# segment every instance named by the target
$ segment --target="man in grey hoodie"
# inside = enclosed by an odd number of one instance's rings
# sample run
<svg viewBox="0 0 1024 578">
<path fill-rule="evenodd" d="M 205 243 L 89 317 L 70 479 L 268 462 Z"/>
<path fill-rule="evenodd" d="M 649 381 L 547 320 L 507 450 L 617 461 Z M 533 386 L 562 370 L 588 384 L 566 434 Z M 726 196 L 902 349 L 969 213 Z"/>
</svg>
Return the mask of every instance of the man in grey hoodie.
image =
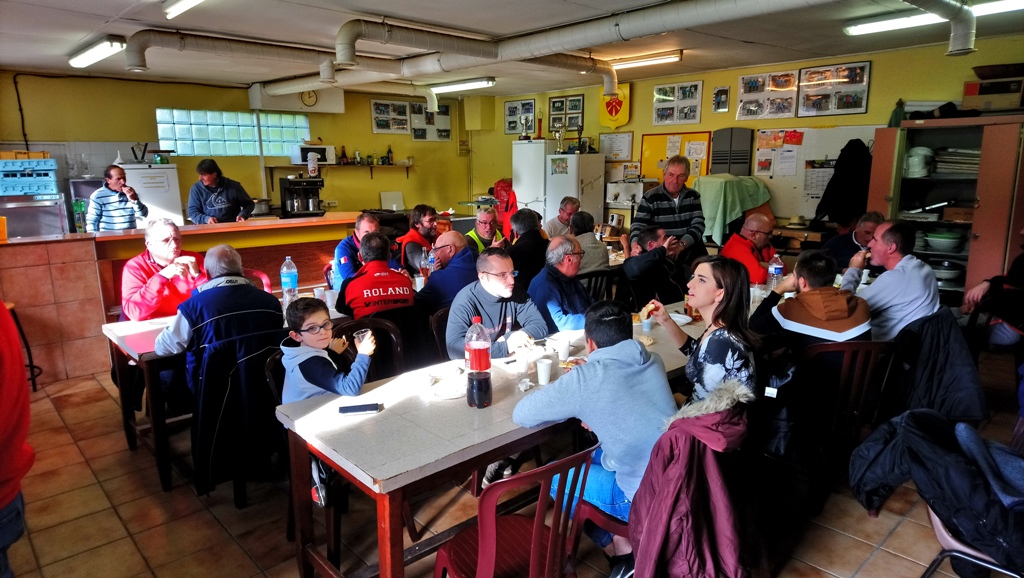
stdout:
<svg viewBox="0 0 1024 578">
<path fill-rule="evenodd" d="M 662 359 L 632 338 L 632 318 L 624 305 L 614 301 L 601 301 L 587 308 L 584 331 L 589 359 L 549 385 L 528 395 L 518 403 L 513 412 L 514 422 L 527 428 L 576 417 L 601 440 L 602 446 L 595 454 L 582 496 L 586 501 L 627 522 L 631 502 L 646 469 L 652 449 L 677 407 L 669 387 Z M 598 530 L 587 532 L 611 556 L 612 576 L 626 576 L 632 567 L 629 541 Z"/>
</svg>

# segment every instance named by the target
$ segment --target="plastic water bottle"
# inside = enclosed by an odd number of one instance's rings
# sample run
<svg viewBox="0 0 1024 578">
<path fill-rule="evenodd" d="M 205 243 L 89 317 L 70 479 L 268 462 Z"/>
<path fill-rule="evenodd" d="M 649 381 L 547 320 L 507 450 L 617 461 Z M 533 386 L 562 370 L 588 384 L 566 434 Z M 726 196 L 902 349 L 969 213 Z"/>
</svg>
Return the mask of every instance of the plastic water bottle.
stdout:
<svg viewBox="0 0 1024 578">
<path fill-rule="evenodd" d="M 438 267 L 437 268 L 436 254 L 434 249 L 431 249 L 428 254 L 427 259 L 428 267 L 431 272 L 435 271 Z"/>
<path fill-rule="evenodd" d="M 784 264 L 780 257 L 776 254 L 770 261 L 768 265 L 768 276 L 767 285 L 768 291 L 773 291 L 783 278 L 784 274 Z"/>
<path fill-rule="evenodd" d="M 286 311 L 288 306 L 298 295 L 298 274 L 297 267 L 288 255 L 280 270 L 281 282 L 284 297 L 283 306 Z"/>
<path fill-rule="evenodd" d="M 489 372 L 491 367 L 490 352 L 491 341 L 488 333 L 486 329 L 482 324 L 482 320 L 480 316 L 474 316 L 472 325 L 467 332 L 465 340 L 465 367 L 467 371 L 474 372 Z"/>
</svg>

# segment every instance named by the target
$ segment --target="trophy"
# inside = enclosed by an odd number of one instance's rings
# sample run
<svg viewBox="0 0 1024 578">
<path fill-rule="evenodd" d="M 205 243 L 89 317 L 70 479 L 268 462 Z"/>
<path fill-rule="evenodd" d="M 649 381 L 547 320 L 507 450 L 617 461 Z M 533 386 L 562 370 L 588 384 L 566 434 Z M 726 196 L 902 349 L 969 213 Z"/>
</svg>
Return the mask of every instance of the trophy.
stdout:
<svg viewBox="0 0 1024 578">
<path fill-rule="evenodd" d="M 523 141 L 527 141 L 532 140 L 528 133 L 528 121 L 529 117 L 525 115 L 519 115 L 519 122 L 522 128 L 521 133 L 517 140 Z"/>
<path fill-rule="evenodd" d="M 582 139 L 583 127 L 582 118 L 576 128 L 577 136 L 577 148 L 576 150 L 577 154 L 584 154 L 588 152 L 587 150 L 583 150 L 580 148 L 583 143 Z"/>
<path fill-rule="evenodd" d="M 563 140 L 565 132 L 564 124 L 558 122 L 552 132 L 556 139 L 556 145 L 555 154 L 564 154 L 563 144 Z"/>
</svg>

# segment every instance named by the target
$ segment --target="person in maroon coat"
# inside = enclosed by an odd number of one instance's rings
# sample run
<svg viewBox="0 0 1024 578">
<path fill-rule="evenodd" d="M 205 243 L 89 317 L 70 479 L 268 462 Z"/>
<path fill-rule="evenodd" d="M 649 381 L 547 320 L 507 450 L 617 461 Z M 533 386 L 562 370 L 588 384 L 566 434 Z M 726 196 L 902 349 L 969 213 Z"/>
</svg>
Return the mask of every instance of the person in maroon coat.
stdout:
<svg viewBox="0 0 1024 578">
<path fill-rule="evenodd" d="M 740 539 L 736 512 L 731 501 L 715 453 L 737 450 L 746 434 L 746 414 L 743 404 L 754 401 L 754 392 L 739 382 L 727 380 L 702 400 L 684 405 L 654 447 L 645 473 L 632 503 L 629 522 L 630 537 L 635 557 L 635 578 L 709 576 L 720 578 L 741 578 L 750 574 L 741 562 Z"/>
</svg>

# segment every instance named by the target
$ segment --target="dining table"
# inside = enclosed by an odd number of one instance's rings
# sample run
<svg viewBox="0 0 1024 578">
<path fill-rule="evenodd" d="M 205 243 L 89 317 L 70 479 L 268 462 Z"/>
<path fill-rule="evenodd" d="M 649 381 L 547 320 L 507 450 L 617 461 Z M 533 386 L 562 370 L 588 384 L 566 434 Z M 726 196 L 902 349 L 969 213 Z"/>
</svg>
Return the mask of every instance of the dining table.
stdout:
<svg viewBox="0 0 1024 578">
<path fill-rule="evenodd" d="M 571 363 L 563 369 L 552 347 L 517 350 L 510 358 L 492 360 L 492 403 L 481 410 L 467 405 L 464 359 L 457 359 L 365 384 L 359 396 L 344 397 L 331 393 L 277 407 L 277 418 L 288 429 L 293 507 L 296 517 L 296 554 L 301 576 L 344 576 L 316 546 L 313 529 L 310 456 L 316 456 L 376 503 L 379 563 L 347 576 L 403 577 L 405 565 L 430 554 L 470 520 L 403 549 L 403 504 L 407 497 L 449 481 L 465 481 L 472 473 L 500 459 L 527 450 L 576 428 L 575 420 L 525 429 L 512 421 L 513 408 L 529 391 L 522 388 L 537 383 L 536 358 L 551 358 L 557 371 L 571 371 Z M 633 326 L 634 337 L 648 335 L 654 342 L 646 347 L 661 356 L 669 379 L 684 373 L 686 358 L 673 343 L 667 331 L 656 323 L 646 333 L 639 322 Z M 582 329 L 548 336 L 547 345 L 559 340 L 570 340 L 570 358 L 587 356 Z M 343 406 L 374 404 L 383 409 L 376 413 L 354 415 L 339 413 Z M 681 328 L 695 339 L 704 332 L 704 324 L 680 316 Z M 665 306 L 670 311 L 683 309 L 682 302 Z"/>
</svg>

